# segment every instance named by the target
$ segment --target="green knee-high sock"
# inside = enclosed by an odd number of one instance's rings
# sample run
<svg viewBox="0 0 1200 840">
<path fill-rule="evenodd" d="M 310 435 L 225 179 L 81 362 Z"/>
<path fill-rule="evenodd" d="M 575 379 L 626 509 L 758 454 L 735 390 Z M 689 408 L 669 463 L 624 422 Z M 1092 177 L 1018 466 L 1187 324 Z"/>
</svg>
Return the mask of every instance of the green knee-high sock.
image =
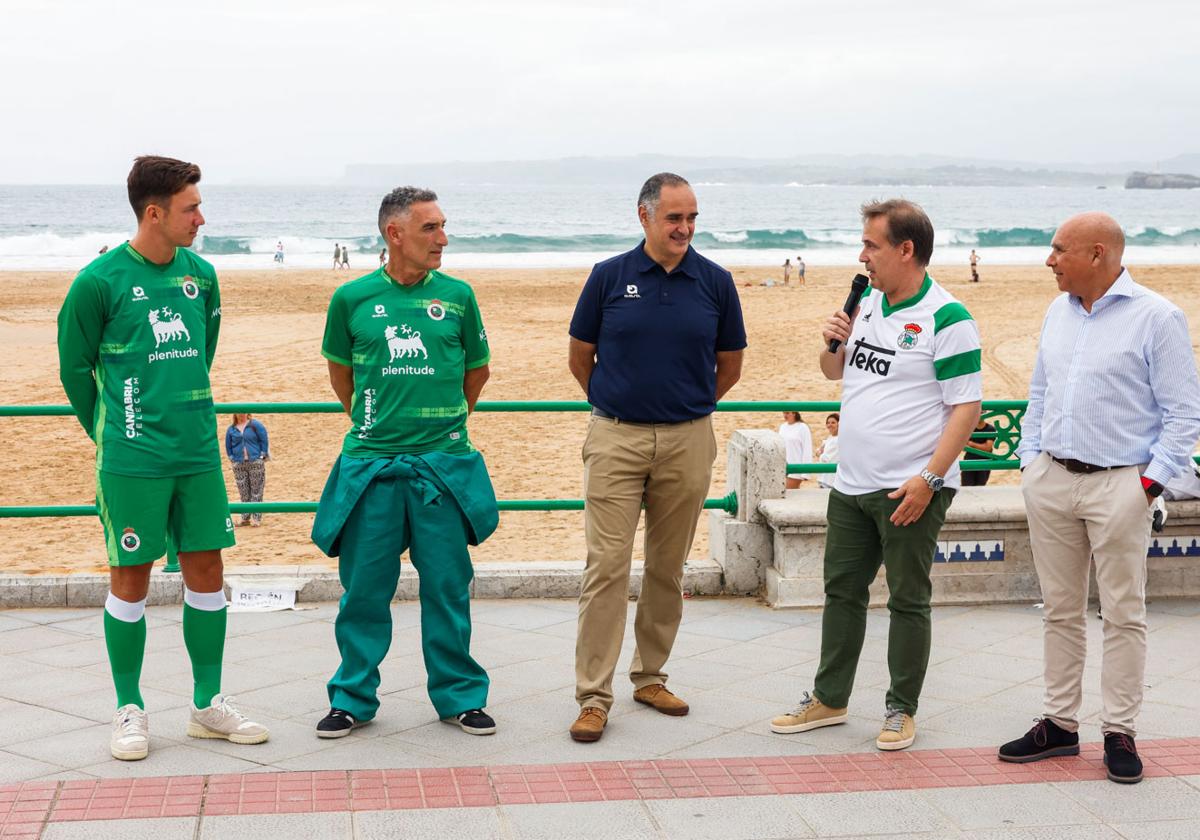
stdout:
<svg viewBox="0 0 1200 840">
<path fill-rule="evenodd" d="M 118 708 L 132 704 L 144 709 L 144 704 L 139 685 L 146 640 L 146 621 L 144 615 L 134 622 L 121 621 L 104 610 L 104 628 L 107 650 L 116 693 Z"/>
<path fill-rule="evenodd" d="M 185 603 L 183 607 L 183 634 L 186 647 L 191 661 L 194 680 L 193 704 L 201 709 L 210 705 L 213 697 L 220 692 L 223 654 L 226 632 L 226 607 L 213 611 L 197 609 Z"/>
</svg>

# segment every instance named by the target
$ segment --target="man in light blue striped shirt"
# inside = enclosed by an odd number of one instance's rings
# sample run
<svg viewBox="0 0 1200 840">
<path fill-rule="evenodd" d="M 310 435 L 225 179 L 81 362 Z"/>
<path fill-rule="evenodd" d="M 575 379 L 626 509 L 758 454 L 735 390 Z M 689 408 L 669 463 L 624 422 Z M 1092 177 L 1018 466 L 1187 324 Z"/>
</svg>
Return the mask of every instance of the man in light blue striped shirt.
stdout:
<svg viewBox="0 0 1200 840">
<path fill-rule="evenodd" d="M 1152 502 L 1169 480 L 1186 469 L 1200 431 L 1200 386 L 1186 320 L 1178 306 L 1135 282 L 1122 264 L 1124 234 L 1113 218 L 1099 212 L 1069 218 L 1055 234 L 1047 262 L 1064 294 L 1051 303 L 1044 320 L 1019 451 L 1032 551 L 1044 598 L 1045 716 L 1022 738 L 1000 747 L 1001 760 L 1025 763 L 1054 755 L 1078 755 L 1078 717 L 1082 702 L 1082 677 L 1086 654 L 1086 608 L 1090 562 L 1093 557 L 1104 620 L 1101 721 L 1109 779 L 1125 783 L 1139 782 L 1143 772 L 1134 741 L 1136 717 L 1141 706 L 1146 652 L 1145 585 Z"/>
</svg>

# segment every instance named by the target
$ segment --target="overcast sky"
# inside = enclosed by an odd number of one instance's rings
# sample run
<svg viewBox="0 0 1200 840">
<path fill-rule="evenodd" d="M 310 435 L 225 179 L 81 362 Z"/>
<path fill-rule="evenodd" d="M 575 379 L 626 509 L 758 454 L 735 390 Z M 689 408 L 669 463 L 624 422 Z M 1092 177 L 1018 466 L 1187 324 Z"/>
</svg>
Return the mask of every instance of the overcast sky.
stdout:
<svg viewBox="0 0 1200 840">
<path fill-rule="evenodd" d="M 200 162 L 207 182 L 336 180 L 347 163 L 393 163 L 663 153 L 773 157 L 823 152 L 933 154 L 1050 161 L 1153 160 L 1200 149 L 1200 13 L 1192 2 L 876 2 L 594 0 L 577 4 L 561 0 L 326 0 L 169 2 L 0 0 L 0 116 L 0 183 L 97 183 L 123 179 L 133 155 L 150 151 Z"/>
</svg>

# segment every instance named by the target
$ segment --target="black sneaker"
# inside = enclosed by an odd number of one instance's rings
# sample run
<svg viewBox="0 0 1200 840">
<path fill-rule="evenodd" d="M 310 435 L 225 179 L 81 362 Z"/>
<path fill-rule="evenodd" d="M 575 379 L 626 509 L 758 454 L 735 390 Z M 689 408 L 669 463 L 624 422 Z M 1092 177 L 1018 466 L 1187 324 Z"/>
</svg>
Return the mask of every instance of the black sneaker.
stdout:
<svg viewBox="0 0 1200 840">
<path fill-rule="evenodd" d="M 1048 719 L 1039 718 L 1034 726 L 1021 738 L 1007 743 L 999 748 L 998 758 L 1003 761 L 1017 763 L 1027 763 L 1055 756 L 1074 756 L 1079 754 L 1079 741 L 1077 733 L 1066 731 Z"/>
<path fill-rule="evenodd" d="M 343 737 L 349 734 L 354 729 L 364 725 L 368 722 L 356 720 L 350 713 L 340 709 L 331 708 L 329 713 L 317 724 L 316 731 L 317 737 L 329 739 Z"/>
<path fill-rule="evenodd" d="M 466 733 L 474 735 L 490 735 L 495 733 L 496 729 L 495 721 L 485 712 L 481 709 L 475 709 L 466 711 L 452 717 L 444 718 L 444 722 L 457 725 Z"/>
<path fill-rule="evenodd" d="M 1137 753 L 1134 738 L 1126 734 L 1110 732 L 1105 734 L 1104 759 L 1108 779 L 1117 783 L 1132 784 L 1142 781 L 1143 776 L 1143 764 Z"/>
</svg>

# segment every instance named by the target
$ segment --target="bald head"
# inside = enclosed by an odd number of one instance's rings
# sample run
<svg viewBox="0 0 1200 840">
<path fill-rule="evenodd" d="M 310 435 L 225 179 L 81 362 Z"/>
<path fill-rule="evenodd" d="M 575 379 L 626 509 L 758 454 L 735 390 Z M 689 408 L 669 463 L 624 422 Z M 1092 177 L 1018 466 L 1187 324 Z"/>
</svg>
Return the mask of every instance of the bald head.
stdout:
<svg viewBox="0 0 1200 840">
<path fill-rule="evenodd" d="M 1110 216 L 1101 212 L 1088 212 L 1071 217 L 1058 228 L 1051 243 L 1051 253 L 1046 263 L 1055 273 L 1060 289 L 1080 298 L 1090 311 L 1091 302 L 1102 296 L 1121 274 L 1125 237 L 1120 225 Z"/>
<path fill-rule="evenodd" d="M 1102 247 L 1106 263 L 1120 267 L 1125 245 L 1125 234 L 1114 218 L 1103 212 L 1094 211 L 1079 214 L 1068 219 L 1060 226 L 1057 236 L 1064 236 L 1086 248 L 1096 246 Z"/>
</svg>

